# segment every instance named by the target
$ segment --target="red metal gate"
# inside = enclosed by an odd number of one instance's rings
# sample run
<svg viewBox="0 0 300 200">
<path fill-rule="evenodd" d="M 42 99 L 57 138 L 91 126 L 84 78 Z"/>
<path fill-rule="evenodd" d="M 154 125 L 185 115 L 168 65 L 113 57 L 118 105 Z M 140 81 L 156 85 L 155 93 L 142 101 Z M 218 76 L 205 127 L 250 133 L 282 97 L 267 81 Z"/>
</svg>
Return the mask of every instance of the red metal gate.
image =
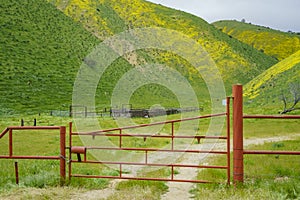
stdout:
<svg viewBox="0 0 300 200">
<path fill-rule="evenodd" d="M 179 182 L 208 183 L 212 181 L 198 180 L 176 179 L 175 175 L 175 168 L 195 168 L 199 169 L 203 168 L 220 169 L 226 170 L 227 174 L 227 183 L 230 184 L 230 97 L 227 97 L 227 103 L 226 112 L 184 119 L 153 123 L 151 124 L 143 124 L 135 126 L 102 130 L 91 132 L 72 132 L 72 123 L 70 123 L 69 138 L 69 147 L 65 147 L 66 131 L 66 127 L 62 126 L 16 126 L 6 128 L 0 135 L 1 140 L 8 132 L 8 153 L 5 155 L 0 155 L 0 159 L 48 159 L 60 161 L 60 174 L 62 183 L 64 183 L 66 176 L 66 154 L 65 150 L 69 148 L 69 177 L 102 178 L 124 179 L 145 180 L 170 181 Z M 243 120 L 251 118 L 262 119 L 300 119 L 300 116 L 287 116 L 243 115 L 243 97 L 241 84 L 233 86 L 233 182 L 243 182 L 244 178 L 243 154 L 255 154 L 300 155 L 300 152 L 290 151 L 264 151 L 244 150 L 243 145 Z M 13 130 L 60 130 L 60 156 L 31 156 L 15 155 L 13 149 Z M 227 164 L 223 166 L 191 164 L 180 164 L 172 163 L 168 164 L 162 163 L 150 163 L 147 156 L 153 151 L 158 152 L 197 154 L 203 153 L 225 155 L 227 156 Z M 226 136 L 213 136 L 197 135 L 191 136 L 175 134 L 175 124 L 186 121 L 199 120 L 212 118 L 226 116 Z M 144 158 L 144 162 L 129 162 L 117 161 L 115 162 L 94 160 L 87 156 L 90 150 L 127 151 L 143 152 Z M 174 148 L 174 139 L 195 139 L 199 142 L 203 139 L 220 139 L 226 141 L 226 150 L 187 150 Z M 124 176 L 123 165 L 142 166 L 149 166 L 170 168 L 171 173 L 170 178 L 160 178 L 132 177 Z M 74 167 L 73 163 L 90 164 L 99 164 L 116 165 L 120 168 L 118 176 L 112 176 L 92 174 L 88 175 L 86 174 L 72 173 Z M 123 146 L 124 138 L 136 138 L 138 137 L 146 140 L 149 138 L 158 138 L 170 140 L 171 145 L 171 149 L 129 147 Z M 102 137 L 118 138 L 118 147 L 84 146 L 73 146 L 73 137 L 77 136 Z M 124 130 L 135 129 L 150 126 L 164 125 L 168 124 L 171 126 L 169 135 L 132 134 L 126 134 Z M 72 154 L 77 154 L 77 160 L 72 158 Z M 84 156 L 82 161 L 80 155 Z"/>
<path fill-rule="evenodd" d="M 176 179 L 174 168 L 203 168 L 222 169 L 227 170 L 227 183 L 230 184 L 230 121 L 229 104 L 230 98 L 227 98 L 227 111 L 224 113 L 215 114 L 184 119 L 161 122 L 149 124 L 144 124 L 127 127 L 102 130 L 90 132 L 72 132 L 72 123 L 70 123 L 69 147 L 69 178 L 73 177 L 92 178 L 103 178 L 122 179 L 145 180 L 165 181 L 182 182 L 205 183 L 212 182 L 205 180 L 198 180 Z M 156 152 L 181 153 L 193 154 L 197 153 L 218 154 L 227 155 L 227 163 L 225 166 L 207 165 L 200 165 L 197 163 L 190 165 L 170 163 L 167 164 L 163 163 L 152 163 L 148 161 L 148 154 L 155 151 Z M 202 135 L 188 136 L 175 134 L 174 128 L 176 123 L 193 120 L 198 120 L 216 117 L 220 117 L 222 116 L 226 116 L 227 122 L 227 131 L 226 136 L 206 136 Z M 144 157 L 143 162 L 106 161 L 102 160 L 101 161 L 94 159 L 87 159 L 87 155 L 90 150 L 104 151 L 127 151 L 144 152 Z M 201 139 L 219 139 L 226 140 L 226 150 L 187 150 L 174 148 L 174 139 L 196 139 L 199 143 Z M 160 178 L 138 177 L 131 177 L 125 176 L 122 168 L 124 165 L 158 167 L 169 167 L 171 172 L 170 178 Z M 84 174 L 73 174 L 74 163 L 89 164 L 101 164 L 114 165 L 118 166 L 119 175 L 115 176 Z M 145 141 L 148 138 L 161 138 L 170 140 L 171 145 L 171 149 L 165 149 L 146 147 L 148 148 L 130 147 L 124 147 L 123 142 L 124 138 L 133 138 L 135 137 L 144 138 Z M 119 143 L 117 147 L 86 146 L 73 146 L 73 136 L 78 136 L 82 137 L 86 136 L 93 137 L 99 137 L 104 136 L 118 139 Z M 137 134 L 128 134 L 124 133 L 125 130 L 141 128 L 141 127 L 161 125 L 164 124 L 171 124 L 171 133 L 168 135 L 159 135 Z M 72 159 L 72 154 L 77 154 L 77 159 Z M 83 159 L 79 156 L 84 155 Z"/>
<path fill-rule="evenodd" d="M 7 133 L 9 134 L 8 139 L 8 151 L 7 155 L 0 155 L 0 159 L 16 159 L 43 160 L 59 160 L 60 162 L 60 170 L 61 184 L 64 184 L 66 176 L 66 164 L 65 160 L 66 156 L 66 150 L 65 152 L 66 147 L 65 145 L 66 131 L 66 127 L 64 126 L 13 126 L 6 128 L 0 135 L 0 139 L 6 135 Z M 13 131 L 16 130 L 46 130 L 59 130 L 60 132 L 60 155 L 58 156 L 41 156 L 21 155 L 14 155 L 13 146 Z M 16 171 L 16 181 L 18 184 L 17 168 L 17 164 L 15 165 Z"/>
<path fill-rule="evenodd" d="M 243 89 L 242 85 L 234 85 L 233 88 L 233 179 L 234 183 L 244 183 L 244 163 L 243 154 L 265 154 L 288 155 L 300 155 L 300 151 L 277 151 L 255 150 L 244 150 L 243 141 L 244 141 L 243 134 L 243 120 L 246 119 L 300 119 L 300 116 L 292 116 L 276 115 L 278 116 L 270 115 L 243 115 Z"/>
</svg>

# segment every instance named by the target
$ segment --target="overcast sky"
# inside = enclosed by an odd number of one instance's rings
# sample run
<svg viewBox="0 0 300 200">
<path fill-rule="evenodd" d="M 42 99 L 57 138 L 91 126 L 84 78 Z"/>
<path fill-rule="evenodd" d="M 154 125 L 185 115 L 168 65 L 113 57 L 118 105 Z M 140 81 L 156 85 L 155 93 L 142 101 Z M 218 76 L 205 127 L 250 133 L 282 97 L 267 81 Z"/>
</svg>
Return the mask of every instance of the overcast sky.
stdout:
<svg viewBox="0 0 300 200">
<path fill-rule="evenodd" d="M 274 29 L 285 31 L 289 31 L 300 32 L 300 0 L 147 0 L 149 1 L 188 12 L 198 16 L 211 23 L 212 22 L 224 19 L 235 19 L 239 21 L 244 19 L 248 22 L 259 25 L 267 26 Z"/>
</svg>

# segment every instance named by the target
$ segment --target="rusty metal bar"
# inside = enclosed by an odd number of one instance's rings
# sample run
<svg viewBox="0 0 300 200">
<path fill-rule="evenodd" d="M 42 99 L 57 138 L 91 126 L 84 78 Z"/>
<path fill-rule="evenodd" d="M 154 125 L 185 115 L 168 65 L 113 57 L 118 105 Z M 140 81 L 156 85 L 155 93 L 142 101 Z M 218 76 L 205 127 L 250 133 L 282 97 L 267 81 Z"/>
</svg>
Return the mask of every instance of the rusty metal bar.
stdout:
<svg viewBox="0 0 300 200">
<path fill-rule="evenodd" d="M 148 151 L 146 149 L 145 154 L 145 164 L 148 164 Z"/>
<path fill-rule="evenodd" d="M 9 144 L 8 155 L 0 155 L 0 159 L 20 159 L 41 160 L 60 160 L 60 169 L 61 183 L 64 184 L 66 175 L 65 166 L 66 153 L 65 152 L 66 145 L 65 144 L 65 138 L 66 128 L 63 126 L 22 126 L 24 127 L 16 126 L 10 126 L 12 127 L 8 127 L 0 134 L 0 140 L 8 131 L 9 133 Z M 59 129 L 60 131 L 60 156 L 41 156 L 21 155 L 13 155 L 13 130 L 57 130 Z M 18 165 L 19 164 L 15 163 L 16 181 L 17 183 L 18 181 Z"/>
<path fill-rule="evenodd" d="M 221 116 L 225 116 L 227 114 L 225 113 L 220 113 L 218 114 L 213 114 L 201 116 L 194 117 L 192 118 L 188 118 L 176 120 L 172 120 L 163 122 L 159 122 L 147 124 L 142 124 L 133 126 L 129 126 L 120 128 L 115 128 L 102 130 L 90 132 L 86 132 L 80 133 L 81 132 L 73 133 L 71 134 L 74 135 L 94 135 L 98 133 L 109 132 L 116 131 L 120 131 L 120 129 L 124 130 L 129 129 L 140 128 L 150 126 L 166 124 L 180 122 L 193 120 L 200 119 L 215 117 Z"/>
<path fill-rule="evenodd" d="M 5 128 L 7 129 L 4 129 L 0 135 L 0 140 L 5 134 L 6 136 L 6 134 L 9 130 L 9 128 Z"/>
<path fill-rule="evenodd" d="M 171 149 L 174 150 L 174 122 L 172 122 L 171 125 L 171 134 L 172 144 Z"/>
<path fill-rule="evenodd" d="M 115 137 L 120 137 L 118 136 L 127 137 L 143 137 L 144 139 L 148 137 L 157 138 L 171 138 L 178 139 L 176 138 L 187 139 L 193 139 L 191 138 L 200 139 L 227 139 L 227 136 L 179 136 L 173 135 L 175 136 L 169 135 L 159 135 L 141 134 L 108 134 L 90 133 L 78 133 L 80 134 L 75 133 L 71 135 L 81 135 L 90 136 L 88 135 L 94 136 L 98 136 Z"/>
<path fill-rule="evenodd" d="M 1 159 L 26 159 L 39 160 L 43 159 L 52 160 L 58 160 L 61 158 L 58 156 L 18 156 L 12 155 L 14 156 L 0 156 Z"/>
<path fill-rule="evenodd" d="M 82 146 L 73 146 L 69 149 L 71 149 L 71 153 L 87 154 L 86 153 L 86 147 Z"/>
<path fill-rule="evenodd" d="M 226 100 L 226 109 L 227 117 L 226 115 L 227 125 L 227 184 L 230 185 L 230 179 L 231 171 L 230 167 L 231 169 L 230 162 L 231 162 L 230 155 L 231 151 L 230 150 L 230 98 L 232 97 L 227 97 Z"/>
<path fill-rule="evenodd" d="M 85 162 L 73 161 L 71 162 L 77 163 L 84 164 L 82 163 L 97 164 L 103 164 L 118 165 L 122 164 L 123 165 L 135 165 L 139 166 L 143 165 L 145 166 L 162 167 L 169 167 L 174 166 L 172 167 L 190 168 L 195 168 L 212 169 L 227 169 L 227 166 L 223 166 L 205 165 L 196 165 L 178 164 L 170 164 L 150 163 L 144 164 L 146 163 L 130 162 L 122 162 L 104 161 L 100 161 L 88 160 Z"/>
<path fill-rule="evenodd" d="M 68 173 L 69 181 L 71 180 L 72 168 L 72 152 L 71 154 L 72 148 L 72 130 L 73 126 L 72 122 L 69 122 L 69 153 L 68 157 L 69 157 L 68 163 L 69 161 L 68 166 Z M 71 112 L 70 113 L 71 115 Z"/>
<path fill-rule="evenodd" d="M 19 183 L 19 179 L 18 166 L 18 162 L 15 162 L 15 170 L 16 182 L 17 186 Z"/>
<path fill-rule="evenodd" d="M 10 129 L 9 130 L 9 156 L 12 156 L 13 154 L 13 140 L 12 131 L 14 130 Z"/>
<path fill-rule="evenodd" d="M 90 132 L 70 132 L 70 138 L 74 135 L 85 135 L 87 136 L 92 135 L 93 137 L 98 136 L 119 137 L 119 147 L 107 147 L 89 146 L 85 146 L 86 150 L 94 149 L 101 150 L 108 150 L 131 151 L 145 151 L 145 159 L 143 163 L 127 162 L 96 161 L 92 160 L 86 160 L 83 162 L 75 161 L 70 161 L 70 165 L 72 162 L 80 164 L 86 163 L 93 164 L 112 164 L 119 165 L 120 174 L 117 176 L 108 176 L 86 175 L 82 175 L 74 174 L 70 173 L 69 177 L 103 178 L 117 178 L 121 179 L 144 180 L 159 180 L 166 181 L 185 182 L 204 183 L 208 183 L 211 181 L 193 180 L 178 180 L 174 179 L 174 167 L 196 168 L 221 169 L 226 169 L 230 171 L 230 164 L 225 166 L 194 165 L 174 164 L 160 164 L 148 163 L 148 153 L 152 151 L 161 152 L 171 152 L 194 153 L 210 153 L 228 155 L 228 148 L 226 151 L 196 150 L 174 150 L 174 139 L 195 138 L 200 141 L 200 139 L 204 138 L 209 139 L 223 139 L 230 140 L 230 137 L 226 136 L 175 136 L 175 128 L 174 123 L 179 122 L 200 119 L 208 118 L 212 117 L 225 116 L 230 117 L 228 112 L 222 113 L 197 117 L 175 120 L 160 122 L 149 124 L 143 124 L 135 126 L 129 126 L 121 128 L 115 128 L 109 129 Z M 146 166 L 167 167 L 171 167 L 171 179 L 159 178 L 150 178 L 128 177 L 123 177 L 122 170 L 122 165 L 135 165 Z M 145 140 L 149 137 L 156 138 L 168 138 L 172 140 L 172 149 L 146 148 L 122 148 L 122 137 L 139 137 Z M 139 134 L 123 134 L 123 130 L 130 129 L 140 128 L 144 127 L 158 125 L 163 124 L 171 124 L 171 135 L 161 135 Z M 110 133 L 108 132 L 118 131 L 120 133 Z M 229 155 L 230 153 L 230 142 L 229 144 Z M 228 129 L 229 135 L 230 133 L 230 129 Z M 230 180 L 230 175 L 228 179 Z"/>
<path fill-rule="evenodd" d="M 243 157 L 243 89 L 242 85 L 234 85 L 232 91 L 233 89 L 233 178 L 234 184 L 239 183 L 243 183 L 244 178 Z"/>
<path fill-rule="evenodd" d="M 11 126 L 9 127 L 8 128 L 8 129 L 17 130 L 54 130 L 52 129 L 56 130 L 59 130 L 60 128 L 60 126 L 21 126 L 23 127 L 19 126 Z"/>
<path fill-rule="evenodd" d="M 292 115 L 273 115 L 275 116 L 271 115 L 244 115 L 243 118 L 248 119 L 300 119 L 300 116 L 298 115 L 290 116 Z"/>
<path fill-rule="evenodd" d="M 60 129 L 60 173 L 61 181 L 61 185 L 64 185 L 66 177 L 66 153 L 65 149 L 66 149 L 65 141 L 66 137 L 65 138 L 66 134 L 66 128 L 65 126 L 61 126 Z"/>
<path fill-rule="evenodd" d="M 119 132 L 119 147 L 122 148 L 122 129 L 120 129 Z"/>
<path fill-rule="evenodd" d="M 213 182 L 204 180 L 190 180 L 176 179 L 170 180 L 172 179 L 162 178 L 156 178 L 138 177 L 128 177 L 110 176 L 105 176 L 89 175 L 73 174 L 72 177 L 87 178 L 100 178 L 117 179 L 134 180 L 139 180 L 156 181 L 165 181 L 178 182 L 182 182 L 199 183 L 215 183 L 217 182 Z"/>
<path fill-rule="evenodd" d="M 127 148 L 109 147 L 104 147 L 90 146 L 86 146 L 86 149 L 90 149 L 107 150 L 111 150 L 128 151 L 152 151 L 161 152 L 165 152 L 188 153 L 204 153 L 221 154 L 227 154 L 227 151 L 208 150 L 181 150 L 177 149 L 173 150 L 168 149 L 150 148 Z"/>
<path fill-rule="evenodd" d="M 280 151 L 264 150 L 244 150 L 244 154 L 269 154 L 273 155 L 271 154 L 280 155 L 300 155 L 300 152 L 298 151 Z"/>
</svg>

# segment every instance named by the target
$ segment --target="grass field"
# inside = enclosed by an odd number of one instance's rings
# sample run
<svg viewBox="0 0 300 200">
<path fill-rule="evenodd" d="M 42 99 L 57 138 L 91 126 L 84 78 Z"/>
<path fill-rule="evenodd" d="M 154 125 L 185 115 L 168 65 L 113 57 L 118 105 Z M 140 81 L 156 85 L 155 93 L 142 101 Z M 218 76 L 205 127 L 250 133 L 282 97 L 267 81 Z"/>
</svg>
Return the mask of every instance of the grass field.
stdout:
<svg viewBox="0 0 300 200">
<path fill-rule="evenodd" d="M 224 185 L 210 185 L 198 184 L 196 188 L 192 192 L 196 199 L 203 199 L 204 195 L 208 199 L 300 199 L 300 156 L 272 155 L 244 155 L 244 168 L 245 172 L 244 181 L 245 181 L 244 185 L 239 185 L 235 188 Z M 300 151 L 299 145 L 300 139 L 299 136 L 297 139 L 277 142 L 273 143 L 266 143 L 262 145 L 253 145 L 247 148 L 259 150 L 283 150 Z M 223 180 L 227 177 L 225 173 L 218 173 L 213 170 L 203 170 L 198 175 L 199 178 L 215 179 Z M 218 158 L 214 158 L 214 162 L 219 164 L 224 162 L 224 159 Z"/>
<path fill-rule="evenodd" d="M 228 187 L 224 184 L 210 185 L 199 184 L 191 193 L 198 199 L 202 199 L 204 195 L 208 199 L 214 199 L 218 198 L 223 199 L 249 199 L 264 199 L 271 197 L 276 199 L 281 198 L 299 198 L 300 194 L 300 190 L 299 186 L 300 180 L 300 166 L 294 165 L 300 163 L 299 156 L 259 156 L 247 155 L 245 158 L 245 185 L 234 189 L 232 186 Z M 40 199 L 52 199 L 69 198 L 81 192 L 87 192 L 90 190 L 108 188 L 111 180 L 103 179 L 86 179 L 72 178 L 71 182 L 67 182 L 64 191 L 59 188 L 59 161 L 4 160 L 0 161 L 0 179 L 0 198 L 10 198 L 15 197 L 21 199 L 25 198 Z M 58 138 L 58 133 L 52 132 L 40 132 L 34 133 L 26 131 L 21 133 L 17 131 L 15 136 L 14 145 L 17 154 L 28 155 L 36 155 L 36 152 L 43 155 L 57 155 L 59 143 Z M 296 120 L 251 120 L 244 120 L 245 131 L 244 136 L 246 139 L 253 139 L 266 138 L 299 134 L 299 122 Z M 164 182 L 138 181 L 127 181 L 117 183 L 115 193 L 107 198 L 113 200 L 131 197 L 137 199 L 159 199 L 162 194 L 167 192 L 168 188 Z M 289 141 L 281 141 L 274 143 L 267 143 L 263 145 L 257 145 L 246 147 L 250 149 L 277 150 L 288 150 L 299 151 L 299 145 L 300 137 L 298 139 Z M 103 165 L 90 165 L 89 167 L 85 166 L 76 167 L 77 172 L 84 174 L 119 175 L 118 171 L 107 167 Z M 222 181 L 226 180 L 226 175 L 224 171 L 208 170 L 202 170 L 199 174 L 200 179 L 209 179 Z M 63 118 L 42 116 L 38 121 L 55 125 L 67 125 L 71 118 Z M 149 177 L 168 177 L 171 173 L 166 168 L 141 175 Z M 19 117 L 0 120 L 0 128 L 2 129 L 8 125 L 19 125 Z M 0 140 L 0 154 L 5 154 L 8 148 L 7 139 L 7 135 Z M 19 170 L 20 182 L 19 186 L 15 185 L 14 162 L 18 162 Z M 116 125 L 112 119 L 99 119 L 100 122 L 106 124 L 106 129 Z M 224 158 L 215 157 L 208 163 L 221 164 L 224 162 Z M 206 129 L 210 120 L 202 121 L 201 129 Z M 145 119 L 134 119 L 138 123 L 146 123 Z M 81 143 L 79 139 L 75 139 L 75 143 L 79 145 Z M 180 117 L 176 115 L 168 117 L 172 119 Z M 261 162 L 261 166 L 256 164 Z"/>
<path fill-rule="evenodd" d="M 289 93 L 289 85 L 299 80 L 299 52 L 300 40 L 299 34 L 281 32 L 248 24 L 230 21 L 217 22 L 213 25 L 193 15 L 141 0 L 101 0 L 97 2 L 93 0 L 24 0 L 20 1 L 2 0 L 0 7 L 1 46 L 0 51 L 0 132 L 9 126 L 19 126 L 23 118 L 25 126 L 31 126 L 36 118 L 38 126 L 67 126 L 74 119 L 67 117 L 57 117 L 58 113 L 68 114 L 69 107 L 72 103 L 72 94 L 75 80 L 81 64 L 94 68 L 97 62 L 86 57 L 92 49 L 104 40 L 116 34 L 137 28 L 156 27 L 175 30 L 182 33 L 202 46 L 209 54 L 216 64 L 224 83 L 227 95 L 231 94 L 231 85 L 237 83 L 246 84 L 245 113 L 277 114 L 281 107 L 280 94 L 285 93 L 290 103 L 292 97 Z M 102 194 L 103 189 L 115 188 L 112 194 L 107 196 L 109 200 L 126 199 L 160 199 L 163 194 L 168 192 L 168 184 L 164 182 L 142 181 L 128 181 L 116 182 L 109 179 L 93 179 L 73 178 L 61 188 L 59 173 L 59 160 L 12 160 L 0 159 L 0 199 L 89 199 L 89 196 L 79 196 L 95 191 Z M 197 199 L 300 199 L 299 156 L 245 156 L 246 176 L 245 185 L 236 188 L 224 184 L 212 185 L 196 185 L 191 192 Z M 191 85 L 197 96 L 199 104 L 204 110 L 201 114 L 209 114 L 211 110 L 210 92 L 203 75 L 196 72 L 203 66 L 206 70 L 206 63 L 200 63 L 195 69 L 187 58 L 174 52 L 170 49 L 156 49 L 148 48 L 130 52 L 116 59 L 103 73 L 96 88 L 89 87 L 83 92 L 90 94 L 89 88 L 95 90 L 95 108 L 98 112 L 109 107 L 122 106 L 122 100 L 116 103 L 111 102 L 114 89 L 119 81 L 129 72 L 141 65 L 150 64 L 159 64 L 177 71 Z M 59 156 L 59 131 L 14 131 L 13 149 L 15 155 L 36 155 Z M 262 120 L 250 119 L 244 121 L 244 138 L 250 141 L 291 136 L 300 134 L 299 120 Z M 168 108 L 181 106 L 174 91 L 156 82 L 144 85 L 134 91 L 129 102 L 135 108 L 148 108 L 157 104 Z M 87 165 L 74 162 L 74 173 L 89 175 L 99 175 L 120 176 L 120 171 L 101 164 Z M 123 147 L 144 147 L 161 148 L 170 144 L 170 139 L 144 138 L 133 137 L 123 139 Z M 300 136 L 293 140 L 262 144 L 246 147 L 253 149 L 299 150 Z M 187 122 L 183 133 L 205 135 L 210 126 L 210 119 L 206 119 L 197 124 Z M 224 181 L 226 174 L 217 170 L 201 170 L 198 178 Z M 170 177 L 170 169 L 164 168 L 152 171 L 139 171 L 138 175 L 144 177 Z M 180 114 L 165 117 L 147 118 L 133 118 L 134 123 L 141 124 L 176 119 L 180 119 Z M 117 127 L 120 121 L 108 117 L 98 118 L 99 125 L 104 129 Z M 7 135 L 0 139 L 0 155 L 8 155 L 9 144 Z M 172 128 L 170 124 L 161 126 L 157 134 L 170 135 Z M 224 157 L 212 157 L 208 162 L 215 164 L 223 164 Z M 187 44 L 180 51 L 194 56 L 194 50 Z M 18 163 L 20 184 L 15 185 L 15 163 Z M 109 137 L 108 139 L 113 145 L 119 146 L 119 137 Z M 73 145 L 83 145 L 83 139 L 74 136 Z M 213 133 L 223 135 L 227 132 L 224 126 L 223 130 Z M 185 91 L 181 83 L 176 85 L 178 90 Z M 89 151 L 87 159 L 97 159 Z M 146 133 L 148 129 L 138 129 L 139 133 Z M 174 125 L 175 132 L 179 130 L 179 124 Z M 184 139 L 177 140 L 180 145 L 185 143 Z M 177 80 L 170 79 L 171 84 L 176 84 Z M 87 98 L 81 98 L 84 106 Z M 142 76 L 150 76 L 145 71 Z M 291 114 L 300 114 L 299 110 Z M 131 129 L 122 133 L 131 133 Z M 129 126 L 124 122 L 121 126 Z M 175 173 L 181 173 L 176 168 Z M 221 102 L 219 98 L 215 100 Z"/>
</svg>

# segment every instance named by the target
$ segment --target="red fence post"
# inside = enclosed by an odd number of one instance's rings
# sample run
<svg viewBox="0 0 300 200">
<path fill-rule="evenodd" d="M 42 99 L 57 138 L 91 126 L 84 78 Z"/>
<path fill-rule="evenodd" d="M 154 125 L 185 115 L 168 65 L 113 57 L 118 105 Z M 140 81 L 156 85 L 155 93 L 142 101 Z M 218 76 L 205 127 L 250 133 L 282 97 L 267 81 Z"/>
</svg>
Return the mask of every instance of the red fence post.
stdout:
<svg viewBox="0 0 300 200">
<path fill-rule="evenodd" d="M 230 163 L 231 161 L 230 156 L 231 158 L 230 153 L 231 155 L 230 148 L 230 131 L 231 133 L 230 126 L 230 97 L 227 97 L 226 100 L 226 113 L 227 129 L 227 141 L 226 139 L 227 143 L 227 184 L 230 185 L 230 180 L 231 176 L 230 178 L 231 173 L 230 168 L 231 168 Z"/>
<path fill-rule="evenodd" d="M 71 167 L 72 163 L 72 155 L 71 151 L 72 147 L 72 134 L 73 126 L 72 122 L 69 122 L 69 162 L 68 169 L 69 167 L 68 174 L 69 181 L 71 180 L 72 170 L 72 165 Z"/>
<path fill-rule="evenodd" d="M 60 129 L 60 173 L 61 181 L 61 185 L 64 185 L 66 176 L 66 153 L 65 148 L 66 144 L 65 146 L 66 134 L 66 128 L 65 126 L 61 126 Z"/>
<path fill-rule="evenodd" d="M 242 85 L 234 85 L 232 89 L 233 89 L 233 178 L 234 184 L 239 183 L 243 183 L 244 176 L 243 161 L 243 89 Z"/>
<path fill-rule="evenodd" d="M 9 129 L 9 156 L 12 157 L 13 153 L 13 134 L 12 136 L 13 132 L 12 134 L 13 130 L 11 129 Z"/>
</svg>

